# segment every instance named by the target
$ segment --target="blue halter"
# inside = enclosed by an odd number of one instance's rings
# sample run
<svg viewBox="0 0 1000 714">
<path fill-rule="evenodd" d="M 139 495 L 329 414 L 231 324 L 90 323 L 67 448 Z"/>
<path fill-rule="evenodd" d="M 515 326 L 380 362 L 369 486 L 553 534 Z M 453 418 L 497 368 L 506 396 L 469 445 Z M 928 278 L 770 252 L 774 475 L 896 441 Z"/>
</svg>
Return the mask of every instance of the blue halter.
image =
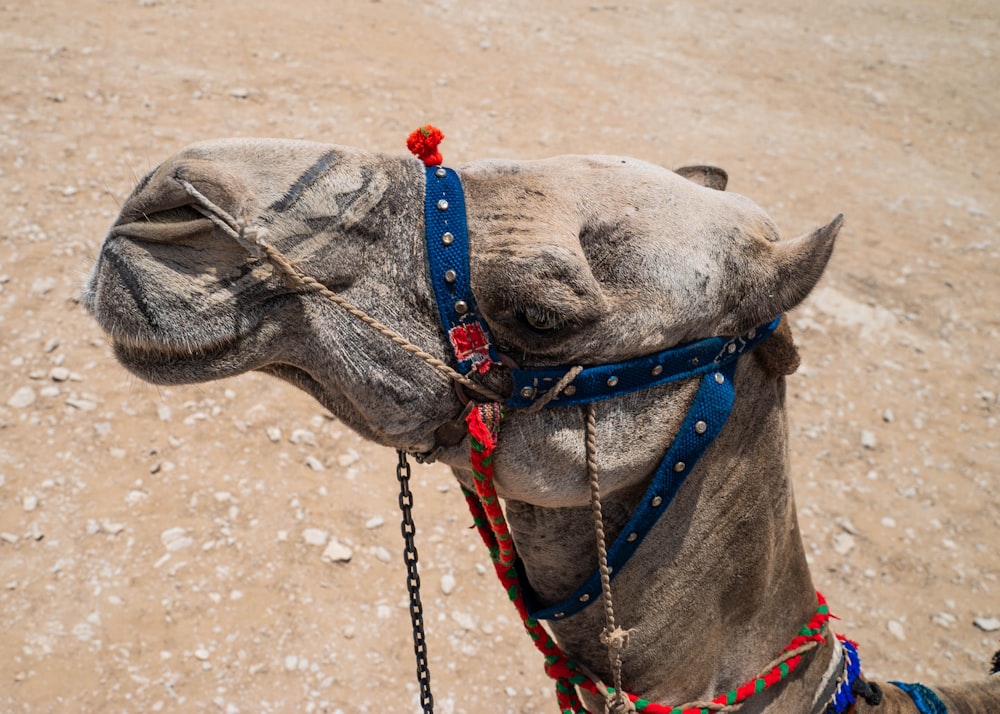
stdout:
<svg viewBox="0 0 1000 714">
<path fill-rule="evenodd" d="M 607 552 L 613 580 L 669 506 L 695 465 L 723 428 L 735 401 L 734 377 L 738 359 L 769 337 L 779 325 L 781 317 L 738 337 L 712 337 L 626 361 L 584 368 L 559 394 L 545 404 L 545 409 L 580 405 L 700 376 L 699 387 L 676 436 L 664 455 L 638 507 Z M 425 201 L 426 240 L 431 279 L 441 318 L 461 372 L 484 371 L 500 360 L 489 339 L 489 328 L 477 310 L 470 283 L 468 238 L 463 191 L 459 177 L 453 170 L 438 166 L 427 167 Z M 514 409 L 530 407 L 560 381 L 570 368 L 560 367 L 513 369 L 514 390 L 504 406 Z M 558 620 L 573 615 L 601 596 L 600 574 L 595 570 L 573 595 L 555 606 L 544 608 L 529 607 L 533 618 Z"/>
</svg>

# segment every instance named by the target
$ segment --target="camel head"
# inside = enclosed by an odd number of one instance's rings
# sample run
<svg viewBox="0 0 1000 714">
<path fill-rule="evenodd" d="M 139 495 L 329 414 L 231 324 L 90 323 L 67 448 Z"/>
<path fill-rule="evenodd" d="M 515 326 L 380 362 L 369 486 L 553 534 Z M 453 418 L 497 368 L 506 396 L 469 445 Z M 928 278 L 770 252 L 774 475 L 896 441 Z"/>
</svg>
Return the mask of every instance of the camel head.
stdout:
<svg viewBox="0 0 1000 714">
<path fill-rule="evenodd" d="M 319 295 L 300 292 L 201 212 L 186 186 L 191 186 L 326 286 L 444 361 L 450 360 L 430 284 L 423 235 L 424 170 L 419 161 L 315 143 L 271 140 L 228 140 L 199 143 L 170 158 L 139 182 L 108 234 L 84 292 L 84 303 L 111 338 L 118 361 L 142 379 L 163 384 L 200 382 L 257 370 L 280 377 L 307 391 L 349 426 L 376 442 L 416 452 L 430 447 L 435 429 L 461 409 L 448 381 Z M 747 198 L 723 192 L 724 173 L 702 168 L 677 173 L 626 158 L 573 156 L 530 162 L 483 161 L 459 167 L 467 202 L 472 288 L 500 349 L 523 364 L 594 364 L 637 356 L 690 340 L 744 331 L 794 307 L 816 283 L 831 253 L 840 220 L 794 240 L 780 241 L 772 221 Z M 527 454 L 536 445 L 530 428 L 516 430 Z M 509 388 L 501 369 L 485 378 L 497 389 Z M 507 491 L 538 488 L 510 477 Z M 460 467 L 465 457 L 459 448 L 443 459 Z M 539 416 L 552 427 L 561 417 Z M 555 471 L 574 471 L 568 462 Z"/>
</svg>

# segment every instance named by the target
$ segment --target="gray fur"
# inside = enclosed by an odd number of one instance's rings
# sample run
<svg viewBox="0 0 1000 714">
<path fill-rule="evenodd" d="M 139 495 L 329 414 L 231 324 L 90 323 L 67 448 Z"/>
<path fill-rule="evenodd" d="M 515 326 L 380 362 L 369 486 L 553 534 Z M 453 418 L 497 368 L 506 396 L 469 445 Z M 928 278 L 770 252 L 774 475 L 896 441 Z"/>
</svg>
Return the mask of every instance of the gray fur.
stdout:
<svg viewBox="0 0 1000 714">
<path fill-rule="evenodd" d="M 423 168 L 418 161 L 305 142 L 237 140 L 200 143 L 165 162 L 132 194 L 106 239 L 83 301 L 112 339 L 118 359 L 139 377 L 158 383 L 198 382 L 258 369 L 300 386 L 367 439 L 414 452 L 431 448 L 434 430 L 461 409 L 448 381 L 318 295 L 297 293 L 191 208 L 182 178 L 292 258 L 303 270 L 441 359 L 449 359 L 429 281 L 423 238 Z M 569 156 L 535 162 L 476 162 L 461 167 L 469 218 L 472 282 L 480 307 L 505 351 L 526 364 L 595 364 L 630 358 L 694 339 L 741 331 L 794 307 L 816 284 L 831 254 L 841 218 L 796 240 L 781 241 L 772 221 L 747 198 L 723 192 L 725 172 L 699 166 L 679 174 L 625 157 Z M 773 658 L 815 610 L 814 594 L 797 525 L 788 471 L 783 374 L 795 368 L 795 351 L 786 332 L 769 355 L 741 361 L 737 375 L 737 404 L 724 431 L 693 472 L 672 506 L 613 584 L 619 623 L 636 630 L 625 656 L 624 683 L 628 690 L 671 704 L 713 696 L 746 680 Z M 531 584 L 543 601 L 554 603 L 571 593 L 596 564 L 579 408 L 507 415 L 495 459 L 498 489 L 507 502 L 511 526 Z M 691 399 L 693 385 L 681 383 L 598 403 L 597 410 L 599 468 L 610 537 L 616 535 L 634 508 Z M 787 683 L 749 701 L 743 712 L 807 712 L 829 662 L 830 647 L 812 653 Z M 567 653 L 610 681 L 605 650 L 599 643 L 601 608 L 595 605 L 552 629 Z M 467 446 L 446 449 L 441 458 L 468 484 Z M 988 701 L 1000 703 L 1000 678 L 993 677 Z M 962 689 L 947 693 L 960 712 L 962 700 Z M 553 328 L 542 335 L 525 321 Z M 503 386 L 502 369 L 492 383 Z"/>
</svg>

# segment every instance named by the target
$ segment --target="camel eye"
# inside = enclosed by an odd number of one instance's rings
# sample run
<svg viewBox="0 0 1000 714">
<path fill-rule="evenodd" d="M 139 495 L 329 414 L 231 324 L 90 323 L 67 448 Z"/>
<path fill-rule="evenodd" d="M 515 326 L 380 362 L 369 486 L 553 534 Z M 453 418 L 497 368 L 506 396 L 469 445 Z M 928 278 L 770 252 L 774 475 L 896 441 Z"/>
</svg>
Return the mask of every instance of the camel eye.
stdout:
<svg viewBox="0 0 1000 714">
<path fill-rule="evenodd" d="M 550 335 L 556 333 L 566 326 L 562 317 L 551 312 L 537 307 L 527 307 L 519 316 L 520 320 L 525 324 L 530 331 L 537 335 Z"/>
</svg>

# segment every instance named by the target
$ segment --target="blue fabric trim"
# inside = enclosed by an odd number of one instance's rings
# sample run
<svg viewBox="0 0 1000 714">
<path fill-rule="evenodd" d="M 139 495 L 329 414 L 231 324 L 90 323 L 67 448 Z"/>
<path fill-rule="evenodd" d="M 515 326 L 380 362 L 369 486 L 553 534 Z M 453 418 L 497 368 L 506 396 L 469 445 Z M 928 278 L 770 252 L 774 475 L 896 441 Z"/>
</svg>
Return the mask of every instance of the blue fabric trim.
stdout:
<svg viewBox="0 0 1000 714">
<path fill-rule="evenodd" d="M 469 245 L 464 195 L 460 179 L 455 171 L 439 166 L 427 166 L 426 171 L 425 204 L 425 236 L 432 283 L 442 323 L 454 351 L 459 370 L 463 375 L 487 359 L 491 362 L 499 362 L 490 339 L 488 327 L 480 317 L 471 288 L 469 261 Z M 485 343 L 480 352 L 470 355 L 460 352 L 455 334 L 455 327 L 479 326 Z M 467 306 L 464 313 L 457 311 L 454 306 L 461 301 Z M 454 277 L 450 282 L 446 277 Z"/>
<path fill-rule="evenodd" d="M 608 550 L 608 562 L 612 580 L 619 573 L 652 528 L 663 515 L 698 461 L 722 429 L 732 409 L 735 399 L 734 377 L 737 363 L 734 358 L 721 365 L 715 364 L 716 370 L 703 376 L 692 403 L 676 436 L 667 451 L 638 507 Z M 534 609 L 529 599 L 529 613 L 533 618 L 545 620 L 559 620 L 577 613 L 601 596 L 600 575 L 596 569 L 580 588 L 566 600 L 554 606 L 542 609 Z"/>
<path fill-rule="evenodd" d="M 905 683 L 894 681 L 888 683 L 897 687 L 906 693 L 914 702 L 920 714 L 947 714 L 947 708 L 937 695 L 929 688 L 924 685 L 917 683 Z"/>
<path fill-rule="evenodd" d="M 772 334 L 780 322 L 781 317 L 744 335 L 730 338 L 714 337 L 683 345 L 632 360 L 585 368 L 572 382 L 571 394 L 564 392 L 548 403 L 546 407 L 572 406 L 610 398 L 717 371 L 723 365 L 732 363 Z M 569 366 L 512 370 L 515 390 L 505 405 L 512 408 L 527 408 L 567 373 Z"/>
<path fill-rule="evenodd" d="M 842 639 L 841 644 L 843 648 L 845 657 L 844 674 L 831 700 L 826 709 L 827 714 L 843 714 L 849 710 L 856 700 L 853 688 L 854 683 L 860 677 L 861 671 L 860 658 L 855 645 L 848 640 Z"/>
</svg>

